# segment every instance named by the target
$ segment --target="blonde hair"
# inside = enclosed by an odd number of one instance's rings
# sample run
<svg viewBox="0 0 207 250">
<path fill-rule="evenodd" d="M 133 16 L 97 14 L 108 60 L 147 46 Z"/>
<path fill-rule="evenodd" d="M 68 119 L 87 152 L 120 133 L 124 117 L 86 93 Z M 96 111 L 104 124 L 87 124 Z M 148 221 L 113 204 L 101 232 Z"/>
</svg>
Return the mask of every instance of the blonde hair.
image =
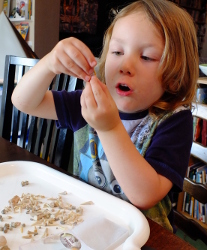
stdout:
<svg viewBox="0 0 207 250">
<path fill-rule="evenodd" d="M 199 73 L 199 61 L 197 39 L 195 27 L 192 19 L 190 15 L 170 1 L 164 0 L 139 0 L 123 8 L 115 17 L 105 34 L 104 38 L 103 49 L 100 60 L 100 65 L 99 63 L 101 80 L 105 83 L 105 62 L 114 26 L 117 20 L 128 15 L 140 12 L 141 11 L 145 12 L 149 19 L 161 33 L 165 44 L 159 67 L 159 76 L 164 92 L 163 96 L 150 107 L 151 113 L 158 114 L 176 109 L 178 106 L 183 105 L 192 108 L 192 103 L 197 86 L 197 81 Z"/>
</svg>

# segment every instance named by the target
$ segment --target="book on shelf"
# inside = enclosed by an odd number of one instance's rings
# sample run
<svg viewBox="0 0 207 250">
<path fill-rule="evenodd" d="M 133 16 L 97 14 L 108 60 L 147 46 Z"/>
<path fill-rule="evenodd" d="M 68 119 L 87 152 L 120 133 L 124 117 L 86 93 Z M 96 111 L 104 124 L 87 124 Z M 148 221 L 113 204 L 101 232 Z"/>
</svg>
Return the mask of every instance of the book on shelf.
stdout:
<svg viewBox="0 0 207 250">
<path fill-rule="evenodd" d="M 20 24 L 16 24 L 15 26 L 16 28 L 24 39 L 25 40 L 26 40 L 29 28 L 29 23 L 27 22 L 21 22 Z"/>
<path fill-rule="evenodd" d="M 8 15 L 11 21 L 15 21 L 31 19 L 32 15 L 32 0 L 10 0 L 9 11 Z"/>
<path fill-rule="evenodd" d="M 207 145 L 207 120 L 194 116 L 193 119 L 193 141 L 196 142 L 201 143 L 205 148 Z"/>
<path fill-rule="evenodd" d="M 202 119 L 199 117 L 193 117 L 193 140 L 196 142 L 201 142 L 201 138 L 202 124 Z"/>
<path fill-rule="evenodd" d="M 32 0 L 28 0 L 28 19 L 31 19 L 32 17 Z"/>
<path fill-rule="evenodd" d="M 11 9 L 10 18 L 21 18 L 28 19 L 28 0 L 11 0 Z"/>
<path fill-rule="evenodd" d="M 207 171 L 207 165 L 205 165 L 204 170 L 203 168 L 201 172 L 202 174 L 202 182 L 205 186 L 207 183 L 206 179 L 207 177 L 207 173 L 206 175 Z M 203 204 L 203 209 L 202 207 L 203 211 L 202 210 L 203 214 L 204 218 L 203 218 L 205 223 L 207 224 L 207 204 Z"/>
<path fill-rule="evenodd" d="M 207 120 L 203 119 L 202 132 L 202 144 L 203 146 L 207 146 Z"/>
<path fill-rule="evenodd" d="M 198 201 L 196 201 L 195 204 L 196 210 L 196 214 L 194 214 L 194 218 L 195 218 L 200 221 L 204 223 L 205 223 L 205 209 L 204 204 L 203 204 Z M 197 171 L 196 174 L 196 182 L 199 183 L 203 183 L 202 178 L 202 173 Z"/>
<path fill-rule="evenodd" d="M 9 17 L 10 9 L 10 0 L 3 0 L 3 10 L 6 16 Z"/>
<path fill-rule="evenodd" d="M 194 212 L 195 204 L 195 200 L 193 196 L 191 196 L 190 203 L 190 213 L 191 217 L 194 217 Z M 195 174 L 193 174 L 192 180 L 195 181 Z"/>
</svg>

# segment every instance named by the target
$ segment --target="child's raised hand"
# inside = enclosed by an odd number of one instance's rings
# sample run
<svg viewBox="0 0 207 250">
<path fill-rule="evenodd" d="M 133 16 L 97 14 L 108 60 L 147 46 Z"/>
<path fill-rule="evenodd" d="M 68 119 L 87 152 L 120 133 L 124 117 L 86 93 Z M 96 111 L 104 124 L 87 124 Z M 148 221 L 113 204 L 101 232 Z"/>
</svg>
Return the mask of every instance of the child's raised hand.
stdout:
<svg viewBox="0 0 207 250">
<path fill-rule="evenodd" d="M 47 56 L 47 62 L 49 70 L 54 73 L 57 74 L 63 73 L 80 78 L 86 81 L 89 81 L 93 72 L 93 68 L 95 67 L 96 63 L 96 62 L 95 58 L 90 50 L 86 45 L 76 38 L 71 37 L 60 41 L 54 48 Z"/>
<path fill-rule="evenodd" d="M 107 131 L 111 130 L 117 126 L 121 121 L 119 115 L 118 109 L 105 84 L 104 84 L 95 76 L 93 76 L 90 81 L 86 83 L 86 86 L 82 93 L 81 98 L 82 114 L 84 118 L 90 125 L 92 127 L 98 132 L 99 131 Z"/>
</svg>

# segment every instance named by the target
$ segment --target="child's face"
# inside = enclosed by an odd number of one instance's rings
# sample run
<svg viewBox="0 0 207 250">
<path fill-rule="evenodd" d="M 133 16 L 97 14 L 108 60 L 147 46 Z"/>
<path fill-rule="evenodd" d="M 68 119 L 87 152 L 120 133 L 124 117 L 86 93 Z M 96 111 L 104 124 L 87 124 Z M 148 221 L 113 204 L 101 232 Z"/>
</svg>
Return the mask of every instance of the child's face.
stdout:
<svg viewBox="0 0 207 250">
<path fill-rule="evenodd" d="M 113 31 L 109 46 L 109 50 L 106 58 L 105 73 L 106 84 L 119 110 L 123 112 L 130 113 L 146 109 L 161 97 L 164 91 L 158 78 L 158 68 L 164 47 L 164 42 L 160 34 L 154 25 L 149 20 L 145 13 L 141 12 L 129 15 L 118 20 L 115 25 Z"/>
</svg>

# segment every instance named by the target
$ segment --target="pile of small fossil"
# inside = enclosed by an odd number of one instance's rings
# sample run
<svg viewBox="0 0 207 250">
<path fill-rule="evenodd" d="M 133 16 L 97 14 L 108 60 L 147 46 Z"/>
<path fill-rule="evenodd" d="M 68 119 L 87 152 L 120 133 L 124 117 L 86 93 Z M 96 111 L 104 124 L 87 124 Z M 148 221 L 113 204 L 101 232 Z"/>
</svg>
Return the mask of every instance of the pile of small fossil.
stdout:
<svg viewBox="0 0 207 250">
<path fill-rule="evenodd" d="M 45 227 L 45 231 L 41 238 L 48 237 L 48 226 L 53 226 L 64 229 L 64 226 L 74 226 L 83 221 L 82 217 L 83 213 L 83 209 L 81 206 L 77 207 L 62 200 L 62 196 L 68 194 L 65 190 L 64 192 L 59 194 L 57 198 L 47 198 L 43 195 L 35 195 L 30 193 L 24 194 L 24 193 L 20 196 L 16 195 L 7 202 L 10 204 L 2 209 L 0 217 L 0 221 L 4 221 L 4 219 L 12 219 L 11 213 L 20 213 L 24 212 L 30 216 L 30 221 L 32 222 L 29 226 L 34 226 L 34 231 L 27 231 L 27 234 L 22 236 L 23 238 L 30 239 L 34 236 L 38 234 L 38 228 Z M 6 233 L 16 227 L 20 227 L 21 234 L 24 230 L 25 224 L 20 222 L 11 222 L 10 224 L 6 223 L 2 226 L 0 226 L 0 231 Z M 6 250 L 6 248 L 3 249 Z"/>
</svg>

